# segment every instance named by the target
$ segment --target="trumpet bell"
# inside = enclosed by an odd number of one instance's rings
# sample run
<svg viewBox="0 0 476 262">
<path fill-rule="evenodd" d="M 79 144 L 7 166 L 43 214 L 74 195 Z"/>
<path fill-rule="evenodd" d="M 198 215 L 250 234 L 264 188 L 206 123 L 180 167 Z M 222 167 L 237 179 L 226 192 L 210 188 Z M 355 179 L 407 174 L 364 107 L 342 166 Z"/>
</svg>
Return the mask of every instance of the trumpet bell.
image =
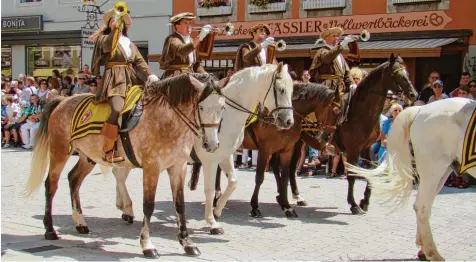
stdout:
<svg viewBox="0 0 476 262">
<path fill-rule="evenodd" d="M 368 30 L 363 30 L 360 34 L 360 39 L 365 42 L 369 40 L 370 38 L 370 32 L 366 31 Z"/>
<path fill-rule="evenodd" d="M 223 30 L 226 34 L 230 36 L 234 34 L 234 25 L 231 23 L 226 23 L 224 28 Z"/>
<path fill-rule="evenodd" d="M 276 50 L 279 51 L 284 51 L 286 49 L 286 45 L 285 41 L 281 39 L 282 40 L 277 41 L 276 44 Z"/>
</svg>

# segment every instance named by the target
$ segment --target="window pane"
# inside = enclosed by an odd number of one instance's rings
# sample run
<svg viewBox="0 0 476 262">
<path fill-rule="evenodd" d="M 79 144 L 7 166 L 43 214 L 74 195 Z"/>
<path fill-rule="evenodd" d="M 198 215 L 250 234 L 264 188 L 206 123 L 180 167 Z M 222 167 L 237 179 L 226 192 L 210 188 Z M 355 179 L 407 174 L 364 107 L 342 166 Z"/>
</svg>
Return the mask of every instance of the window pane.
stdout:
<svg viewBox="0 0 476 262">
<path fill-rule="evenodd" d="M 20 3 L 31 3 L 36 2 L 40 2 L 43 0 L 20 0 Z"/>
<path fill-rule="evenodd" d="M 27 70 L 28 74 L 41 77 L 47 77 L 52 75 L 52 70 L 56 69 L 63 75 L 71 75 L 76 76 L 80 69 L 80 56 L 81 50 L 79 46 L 45 46 L 41 47 L 27 47 Z"/>
<path fill-rule="evenodd" d="M 11 64 L 12 58 L 11 60 L 12 53 L 11 48 L 1 48 L 1 73 L 6 76 L 11 76 L 12 71 L 11 70 Z"/>
</svg>

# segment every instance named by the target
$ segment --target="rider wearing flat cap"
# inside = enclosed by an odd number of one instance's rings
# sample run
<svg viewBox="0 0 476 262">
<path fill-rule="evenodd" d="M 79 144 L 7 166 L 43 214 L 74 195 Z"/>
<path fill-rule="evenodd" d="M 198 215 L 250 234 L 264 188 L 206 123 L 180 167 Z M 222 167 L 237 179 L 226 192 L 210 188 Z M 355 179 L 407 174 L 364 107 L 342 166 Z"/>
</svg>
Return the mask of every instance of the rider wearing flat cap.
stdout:
<svg viewBox="0 0 476 262">
<path fill-rule="evenodd" d="M 172 17 L 170 20 L 170 24 L 174 27 L 175 32 L 167 37 L 164 43 L 162 55 L 159 62 L 160 64 L 160 69 L 165 70 L 165 71 L 161 78 L 162 79 L 179 75 L 190 72 L 205 73 L 204 69 L 200 64 L 199 58 L 196 53 L 196 49 L 208 33 L 208 32 L 202 29 L 198 37 L 191 39 L 192 22 L 196 19 L 193 13 L 185 12 Z"/>
<path fill-rule="evenodd" d="M 343 41 L 339 42 L 339 38 L 344 34 L 343 28 L 335 27 L 324 30 L 321 34 L 320 38 L 316 44 L 317 51 L 314 57 L 310 70 L 312 80 L 325 85 L 333 89 L 338 88 L 340 84 L 344 83 L 344 92 L 348 92 L 352 88 L 356 86 L 351 76 L 349 67 L 341 53 L 344 51 L 344 47 L 348 45 L 351 42 L 355 41 L 355 39 L 351 37 L 345 37 Z"/>
<path fill-rule="evenodd" d="M 241 45 L 238 50 L 235 62 L 235 71 L 238 71 L 244 68 L 254 66 L 260 66 L 266 64 L 267 58 L 267 48 L 269 45 L 274 43 L 274 38 L 269 37 L 271 30 L 267 25 L 263 24 L 259 24 L 250 29 L 250 33 L 253 38 L 253 40 L 247 43 Z M 277 64 L 277 60 L 274 56 L 272 59 L 272 64 Z"/>
</svg>

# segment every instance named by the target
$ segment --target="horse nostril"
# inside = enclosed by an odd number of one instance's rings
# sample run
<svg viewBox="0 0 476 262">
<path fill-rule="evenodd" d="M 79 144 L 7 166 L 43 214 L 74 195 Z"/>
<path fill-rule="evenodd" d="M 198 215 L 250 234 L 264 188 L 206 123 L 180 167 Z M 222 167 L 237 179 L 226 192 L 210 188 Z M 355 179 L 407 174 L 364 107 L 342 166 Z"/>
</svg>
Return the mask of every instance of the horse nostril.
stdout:
<svg viewBox="0 0 476 262">
<path fill-rule="evenodd" d="M 217 143 L 217 148 L 219 148 L 220 144 L 221 143 Z"/>
<path fill-rule="evenodd" d="M 293 123 L 294 122 L 290 119 L 289 118 L 286 122 L 287 126 L 291 126 Z"/>
<path fill-rule="evenodd" d="M 208 148 L 208 146 L 209 146 L 207 142 L 204 142 L 203 145 L 204 148 Z"/>
</svg>

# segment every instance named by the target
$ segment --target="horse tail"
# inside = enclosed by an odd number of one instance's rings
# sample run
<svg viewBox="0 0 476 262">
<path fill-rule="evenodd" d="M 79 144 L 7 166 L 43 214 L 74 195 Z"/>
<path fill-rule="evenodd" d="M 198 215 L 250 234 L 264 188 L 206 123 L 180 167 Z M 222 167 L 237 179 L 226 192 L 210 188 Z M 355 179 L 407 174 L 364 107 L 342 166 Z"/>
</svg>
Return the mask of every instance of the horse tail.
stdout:
<svg viewBox="0 0 476 262">
<path fill-rule="evenodd" d="M 189 187 L 191 191 L 197 190 L 196 189 L 200 174 L 201 166 L 202 168 L 202 164 L 200 161 L 199 163 L 195 162 L 192 166 L 192 173 L 191 178 L 188 184 Z"/>
<path fill-rule="evenodd" d="M 374 192 L 378 195 L 383 196 L 383 202 L 387 202 L 396 199 L 396 205 L 395 209 L 403 206 L 407 203 L 412 191 L 415 178 L 415 174 L 412 162 L 412 155 L 410 149 L 410 126 L 421 108 L 417 106 L 403 110 L 392 123 L 387 142 L 387 149 L 386 160 L 375 169 L 369 170 L 349 165 L 347 170 L 356 173 L 348 175 L 365 177 L 371 185 Z"/>
<path fill-rule="evenodd" d="M 58 98 L 47 103 L 43 110 L 41 114 L 40 123 L 39 129 L 35 139 L 36 140 L 32 156 L 32 160 L 30 176 L 27 183 L 26 188 L 23 193 L 24 197 L 31 196 L 35 192 L 37 192 L 40 186 L 43 181 L 48 165 L 50 155 L 50 143 L 48 135 L 48 131 L 49 119 L 51 115 L 56 108 L 60 103 L 63 99 Z"/>
</svg>

